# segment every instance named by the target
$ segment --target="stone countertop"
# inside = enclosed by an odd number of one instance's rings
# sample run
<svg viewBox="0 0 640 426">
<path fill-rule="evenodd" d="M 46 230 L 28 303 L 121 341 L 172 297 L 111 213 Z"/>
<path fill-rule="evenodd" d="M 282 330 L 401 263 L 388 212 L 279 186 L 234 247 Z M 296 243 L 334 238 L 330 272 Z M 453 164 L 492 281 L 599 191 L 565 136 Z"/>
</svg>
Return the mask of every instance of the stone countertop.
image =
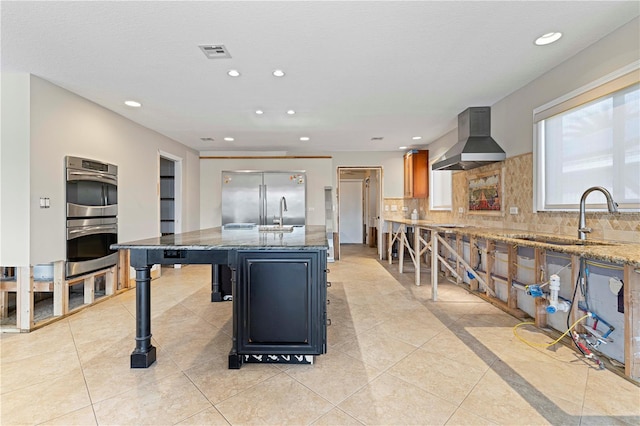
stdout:
<svg viewBox="0 0 640 426">
<path fill-rule="evenodd" d="M 224 227 L 218 227 L 183 233 L 151 238 L 129 242 L 113 244 L 111 249 L 144 249 L 199 250 L 259 249 L 266 250 L 288 249 L 293 250 L 306 248 L 321 249 L 328 247 L 326 232 L 326 228 L 322 226 L 300 226 L 294 227 L 292 232 L 260 232 L 257 226 L 244 229 L 224 229 Z"/>
<path fill-rule="evenodd" d="M 640 244 L 628 242 L 588 239 L 584 243 L 576 237 L 570 237 L 553 234 L 547 234 L 523 230 L 468 226 L 461 224 L 446 224 L 423 220 L 397 219 L 385 219 L 386 221 L 435 230 L 442 233 L 451 233 L 487 239 L 527 247 L 540 248 L 573 255 L 577 255 L 618 264 L 629 264 L 640 268 Z"/>
</svg>

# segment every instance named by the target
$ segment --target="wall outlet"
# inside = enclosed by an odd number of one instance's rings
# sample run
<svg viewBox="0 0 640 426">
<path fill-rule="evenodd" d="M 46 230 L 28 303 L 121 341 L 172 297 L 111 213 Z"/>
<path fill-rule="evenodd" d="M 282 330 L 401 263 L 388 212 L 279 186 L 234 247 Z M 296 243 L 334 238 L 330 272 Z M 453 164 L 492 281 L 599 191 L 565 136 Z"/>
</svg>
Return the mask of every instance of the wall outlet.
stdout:
<svg viewBox="0 0 640 426">
<path fill-rule="evenodd" d="M 510 207 L 509 212 L 512 215 L 517 215 L 519 211 L 518 208 L 519 207 Z"/>
<path fill-rule="evenodd" d="M 402 211 L 408 211 L 408 207 L 404 206 L 402 207 Z"/>
<path fill-rule="evenodd" d="M 463 212 L 464 214 L 464 209 L 463 207 L 459 207 L 458 209 L 458 213 L 462 214 Z"/>
<path fill-rule="evenodd" d="M 391 211 L 397 211 L 397 206 L 395 205 L 391 205 Z"/>
</svg>

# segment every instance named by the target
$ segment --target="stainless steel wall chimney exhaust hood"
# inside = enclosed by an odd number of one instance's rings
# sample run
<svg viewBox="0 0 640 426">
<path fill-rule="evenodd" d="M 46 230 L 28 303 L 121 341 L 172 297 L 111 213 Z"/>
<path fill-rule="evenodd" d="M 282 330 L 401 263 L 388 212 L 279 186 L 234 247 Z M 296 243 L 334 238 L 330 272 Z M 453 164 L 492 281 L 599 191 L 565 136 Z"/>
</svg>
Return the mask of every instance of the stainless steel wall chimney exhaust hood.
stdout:
<svg viewBox="0 0 640 426">
<path fill-rule="evenodd" d="M 458 115 L 458 142 L 433 164 L 433 170 L 468 170 L 495 162 L 502 161 L 506 158 L 506 153 L 490 135 L 491 125 L 491 107 L 470 107 Z"/>
</svg>

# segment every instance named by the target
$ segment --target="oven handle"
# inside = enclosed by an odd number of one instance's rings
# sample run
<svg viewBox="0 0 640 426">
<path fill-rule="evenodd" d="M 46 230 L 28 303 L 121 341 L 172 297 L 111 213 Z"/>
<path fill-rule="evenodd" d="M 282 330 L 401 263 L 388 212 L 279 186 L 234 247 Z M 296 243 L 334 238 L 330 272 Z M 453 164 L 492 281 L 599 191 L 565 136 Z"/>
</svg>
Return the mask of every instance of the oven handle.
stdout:
<svg viewBox="0 0 640 426">
<path fill-rule="evenodd" d="M 117 225 L 100 225 L 96 226 L 86 226 L 75 228 L 67 228 L 67 240 L 73 239 L 88 235 L 98 234 L 117 233 Z"/>
<path fill-rule="evenodd" d="M 87 172 L 68 170 L 67 173 L 67 181 L 75 181 L 79 180 L 84 181 L 98 181 L 104 183 L 110 184 L 117 185 L 117 177 L 111 175 L 107 175 L 100 173 Z"/>
</svg>

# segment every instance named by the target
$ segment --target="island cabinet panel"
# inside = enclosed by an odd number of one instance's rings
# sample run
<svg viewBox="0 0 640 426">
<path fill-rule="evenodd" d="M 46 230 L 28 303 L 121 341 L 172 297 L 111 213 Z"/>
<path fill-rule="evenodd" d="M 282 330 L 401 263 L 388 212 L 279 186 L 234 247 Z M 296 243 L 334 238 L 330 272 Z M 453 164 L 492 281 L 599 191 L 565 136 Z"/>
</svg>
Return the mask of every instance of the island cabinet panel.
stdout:
<svg viewBox="0 0 640 426">
<path fill-rule="evenodd" d="M 287 251 L 257 250 L 257 251 L 238 251 L 236 292 L 234 296 L 236 303 L 236 313 L 241 320 L 237 323 L 237 352 L 241 355 L 256 354 L 271 355 L 318 355 L 326 352 L 326 252 L 321 250 Z"/>
</svg>

